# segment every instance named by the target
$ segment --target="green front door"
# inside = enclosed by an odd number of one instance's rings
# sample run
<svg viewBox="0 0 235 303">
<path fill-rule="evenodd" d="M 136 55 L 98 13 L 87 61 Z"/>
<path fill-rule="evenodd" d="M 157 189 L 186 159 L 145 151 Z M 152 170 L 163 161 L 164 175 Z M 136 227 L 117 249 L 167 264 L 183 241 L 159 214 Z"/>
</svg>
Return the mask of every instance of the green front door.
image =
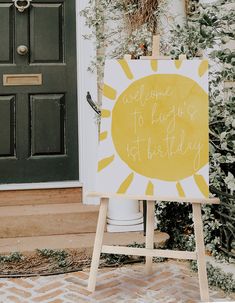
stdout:
<svg viewBox="0 0 235 303">
<path fill-rule="evenodd" d="M 74 180 L 78 180 L 77 94 L 76 89 L 76 33 L 75 0 L 45 0 L 19 1 L 0 0 L 0 183 L 17 183 Z"/>
</svg>

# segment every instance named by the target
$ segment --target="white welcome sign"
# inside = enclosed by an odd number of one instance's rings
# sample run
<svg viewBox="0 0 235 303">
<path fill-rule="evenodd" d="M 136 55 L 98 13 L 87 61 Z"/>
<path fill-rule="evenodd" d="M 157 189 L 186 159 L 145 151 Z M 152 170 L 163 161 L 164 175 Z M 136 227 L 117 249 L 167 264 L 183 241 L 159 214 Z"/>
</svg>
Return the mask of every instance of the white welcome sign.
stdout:
<svg viewBox="0 0 235 303">
<path fill-rule="evenodd" d="M 105 67 L 101 125 L 98 166 L 96 189 L 99 192 L 133 195 L 165 196 L 193 198 L 208 197 L 209 193 L 208 184 L 209 180 L 208 150 L 208 62 L 204 60 L 107 60 Z"/>
</svg>

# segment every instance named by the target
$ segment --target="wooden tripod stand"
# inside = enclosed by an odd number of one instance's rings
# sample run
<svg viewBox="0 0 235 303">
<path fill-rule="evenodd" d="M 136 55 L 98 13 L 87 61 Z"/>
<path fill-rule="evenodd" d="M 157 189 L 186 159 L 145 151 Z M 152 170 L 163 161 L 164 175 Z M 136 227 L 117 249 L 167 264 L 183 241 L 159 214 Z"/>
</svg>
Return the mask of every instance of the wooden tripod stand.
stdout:
<svg viewBox="0 0 235 303">
<path fill-rule="evenodd" d="M 95 290 L 98 269 L 101 253 L 118 254 L 142 256 L 146 256 L 145 271 L 148 275 L 152 273 L 152 257 L 162 257 L 180 259 L 197 260 L 200 292 L 201 300 L 205 302 L 209 302 L 209 295 L 207 275 L 206 271 L 205 250 L 203 232 L 203 226 L 201 214 L 201 204 L 219 204 L 220 202 L 218 198 L 202 199 L 186 199 L 170 197 L 169 198 L 144 196 L 128 196 L 116 195 L 114 196 L 94 193 L 93 196 L 100 196 L 100 208 L 93 253 L 90 273 L 88 285 L 88 290 L 92 292 Z M 103 238 L 106 221 L 109 198 L 120 196 L 130 199 L 143 200 L 147 200 L 147 214 L 146 243 L 145 248 L 136 248 L 121 246 L 113 246 L 103 245 Z M 188 202 L 192 204 L 194 228 L 196 246 L 196 250 L 194 252 L 186 251 L 166 250 L 158 249 L 153 249 L 154 243 L 154 213 L 155 201 L 163 201 Z"/>
</svg>

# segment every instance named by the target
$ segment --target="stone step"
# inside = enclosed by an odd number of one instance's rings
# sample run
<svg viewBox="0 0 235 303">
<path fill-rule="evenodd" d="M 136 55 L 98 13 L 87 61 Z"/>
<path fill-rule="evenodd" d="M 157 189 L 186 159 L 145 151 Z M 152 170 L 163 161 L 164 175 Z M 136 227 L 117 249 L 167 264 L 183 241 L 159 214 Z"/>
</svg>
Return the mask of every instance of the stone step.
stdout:
<svg viewBox="0 0 235 303">
<path fill-rule="evenodd" d="M 0 239 L 0 254 L 7 254 L 11 252 L 31 252 L 37 249 L 76 249 L 81 250 L 81 254 L 82 253 L 86 252 L 86 254 L 91 255 L 94 243 L 95 233 L 83 233 L 79 234 L 72 234 L 48 236 L 27 237 L 11 238 Z M 145 242 L 145 237 L 143 236 L 143 232 L 110 233 L 106 232 L 105 231 L 103 244 L 112 245 L 127 245 L 136 242 L 141 244 Z M 155 244 L 159 247 L 163 247 L 168 239 L 169 239 L 169 235 L 166 233 L 155 231 L 154 240 Z"/>
<path fill-rule="evenodd" d="M 21 205 L 28 205 L 49 204 L 72 203 L 81 203 L 82 199 L 82 187 L 76 187 L 74 188 L 64 188 L 42 189 L 20 190 L 0 190 L 0 206 Z"/>
<path fill-rule="evenodd" d="M 62 204 L 52 204 L 9 206 L 0 206 L 0 238 L 30 237 L 33 236 L 41 236 L 62 235 L 78 233 L 88 233 L 95 232 L 98 216 L 99 206 L 89 205 L 85 205 L 81 203 L 66 203 Z"/>
</svg>

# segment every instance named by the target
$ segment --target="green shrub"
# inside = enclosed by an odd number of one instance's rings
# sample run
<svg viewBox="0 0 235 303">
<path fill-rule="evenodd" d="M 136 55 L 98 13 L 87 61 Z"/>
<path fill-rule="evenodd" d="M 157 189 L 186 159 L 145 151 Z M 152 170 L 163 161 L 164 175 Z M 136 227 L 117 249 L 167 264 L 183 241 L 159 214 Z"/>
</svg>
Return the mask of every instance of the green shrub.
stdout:
<svg viewBox="0 0 235 303">
<path fill-rule="evenodd" d="M 235 281 L 233 277 L 232 273 L 225 273 L 221 268 L 214 266 L 208 262 L 207 265 L 208 284 L 211 286 L 222 289 L 223 291 L 227 293 L 231 293 L 235 292 Z M 196 261 L 192 261 L 191 264 L 191 266 L 192 270 L 197 271 L 197 265 Z"/>
<path fill-rule="evenodd" d="M 9 255 L 0 255 L 0 263 L 7 263 L 14 262 L 18 262 L 24 259 L 23 255 L 21 253 L 17 252 L 14 252 Z"/>
</svg>

